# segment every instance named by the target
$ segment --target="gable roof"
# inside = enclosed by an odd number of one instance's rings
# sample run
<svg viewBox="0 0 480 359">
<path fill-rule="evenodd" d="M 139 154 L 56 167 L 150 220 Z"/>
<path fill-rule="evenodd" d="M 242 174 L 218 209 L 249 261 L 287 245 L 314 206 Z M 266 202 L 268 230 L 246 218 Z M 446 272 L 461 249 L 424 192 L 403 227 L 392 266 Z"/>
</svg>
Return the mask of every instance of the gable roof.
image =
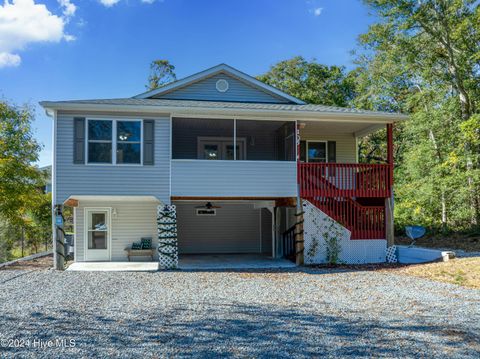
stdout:
<svg viewBox="0 0 480 359">
<path fill-rule="evenodd" d="M 274 96 L 282 98 L 290 103 L 299 104 L 305 104 L 305 102 L 282 91 L 272 86 L 266 84 L 226 64 L 221 64 L 182 79 L 153 90 L 134 96 L 133 99 L 147 99 L 171 92 L 208 78 L 220 73 L 224 73 L 240 80 L 255 88 L 259 89 Z"/>
</svg>

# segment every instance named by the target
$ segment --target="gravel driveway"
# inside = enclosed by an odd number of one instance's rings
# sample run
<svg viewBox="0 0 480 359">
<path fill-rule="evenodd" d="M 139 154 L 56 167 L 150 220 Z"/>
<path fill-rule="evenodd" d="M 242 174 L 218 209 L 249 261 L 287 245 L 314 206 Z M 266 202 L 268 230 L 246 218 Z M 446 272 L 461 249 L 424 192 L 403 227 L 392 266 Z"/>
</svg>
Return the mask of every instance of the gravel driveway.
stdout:
<svg viewBox="0 0 480 359">
<path fill-rule="evenodd" d="M 21 356 L 39 357 L 66 356 L 169 357 L 187 356 L 204 357 L 309 357 L 313 356 L 398 357 L 480 357 L 480 291 L 377 271 L 334 271 L 307 269 L 299 269 L 286 272 L 182 272 L 126 273 L 58 272 L 52 270 L 30 271 L 0 271 L 0 338 L 23 340 L 24 348 L 7 348 L 3 339 L 0 357 L 17 353 Z M 55 343 L 56 339 L 65 339 L 63 347 L 38 348 L 42 344 Z M 75 347 L 68 347 L 70 339 L 75 339 Z"/>
</svg>

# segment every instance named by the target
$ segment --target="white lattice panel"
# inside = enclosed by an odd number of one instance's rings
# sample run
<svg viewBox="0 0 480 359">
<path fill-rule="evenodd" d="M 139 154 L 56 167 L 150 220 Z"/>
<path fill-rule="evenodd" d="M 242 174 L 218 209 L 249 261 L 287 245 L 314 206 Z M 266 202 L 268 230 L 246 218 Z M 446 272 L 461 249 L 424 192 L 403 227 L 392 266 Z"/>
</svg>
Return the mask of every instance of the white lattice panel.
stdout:
<svg viewBox="0 0 480 359">
<path fill-rule="evenodd" d="M 387 245 L 386 240 L 350 240 L 351 232 L 334 220 L 308 201 L 303 200 L 304 218 L 304 248 L 305 264 L 319 264 L 327 262 L 327 247 L 325 243 L 325 237 L 327 232 L 327 236 L 334 234 L 338 239 L 340 249 L 339 256 L 340 263 L 351 264 L 381 263 L 386 261 L 386 249 Z"/>
<path fill-rule="evenodd" d="M 157 208 L 158 245 L 159 263 L 161 268 L 168 269 L 174 269 L 178 267 L 178 251 L 177 232 L 176 209 L 176 205 L 162 205 Z"/>
</svg>

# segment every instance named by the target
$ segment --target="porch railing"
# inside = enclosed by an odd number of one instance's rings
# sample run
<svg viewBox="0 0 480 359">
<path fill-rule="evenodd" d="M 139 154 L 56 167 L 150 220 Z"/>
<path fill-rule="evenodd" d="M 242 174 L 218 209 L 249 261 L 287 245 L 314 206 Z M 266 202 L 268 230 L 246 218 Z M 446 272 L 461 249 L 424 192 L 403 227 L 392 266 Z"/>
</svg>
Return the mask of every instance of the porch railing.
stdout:
<svg viewBox="0 0 480 359">
<path fill-rule="evenodd" d="M 385 198 L 390 197 L 392 181 L 391 169 L 388 164 L 353 164 L 331 163 L 298 163 L 298 177 L 300 188 L 300 195 L 305 198 L 326 197 L 336 198 L 337 197 L 381 197 Z"/>
<path fill-rule="evenodd" d="M 308 200 L 326 214 L 334 219 L 346 228 L 351 231 L 351 239 L 385 239 L 385 210 L 384 206 L 362 206 L 357 202 L 349 198 L 335 198 L 323 197 L 321 198 L 308 198 Z"/>
</svg>

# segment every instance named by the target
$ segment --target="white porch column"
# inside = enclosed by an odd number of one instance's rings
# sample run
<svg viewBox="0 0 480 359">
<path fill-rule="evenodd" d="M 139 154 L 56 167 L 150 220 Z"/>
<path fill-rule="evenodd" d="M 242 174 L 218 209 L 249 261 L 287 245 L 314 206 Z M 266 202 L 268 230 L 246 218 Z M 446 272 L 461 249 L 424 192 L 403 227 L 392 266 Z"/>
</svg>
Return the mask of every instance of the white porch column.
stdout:
<svg viewBox="0 0 480 359">
<path fill-rule="evenodd" d="M 178 268 L 178 253 L 177 230 L 176 209 L 176 205 L 161 205 L 157 207 L 158 247 L 159 261 L 160 267 L 164 269 L 174 269 Z"/>
</svg>

